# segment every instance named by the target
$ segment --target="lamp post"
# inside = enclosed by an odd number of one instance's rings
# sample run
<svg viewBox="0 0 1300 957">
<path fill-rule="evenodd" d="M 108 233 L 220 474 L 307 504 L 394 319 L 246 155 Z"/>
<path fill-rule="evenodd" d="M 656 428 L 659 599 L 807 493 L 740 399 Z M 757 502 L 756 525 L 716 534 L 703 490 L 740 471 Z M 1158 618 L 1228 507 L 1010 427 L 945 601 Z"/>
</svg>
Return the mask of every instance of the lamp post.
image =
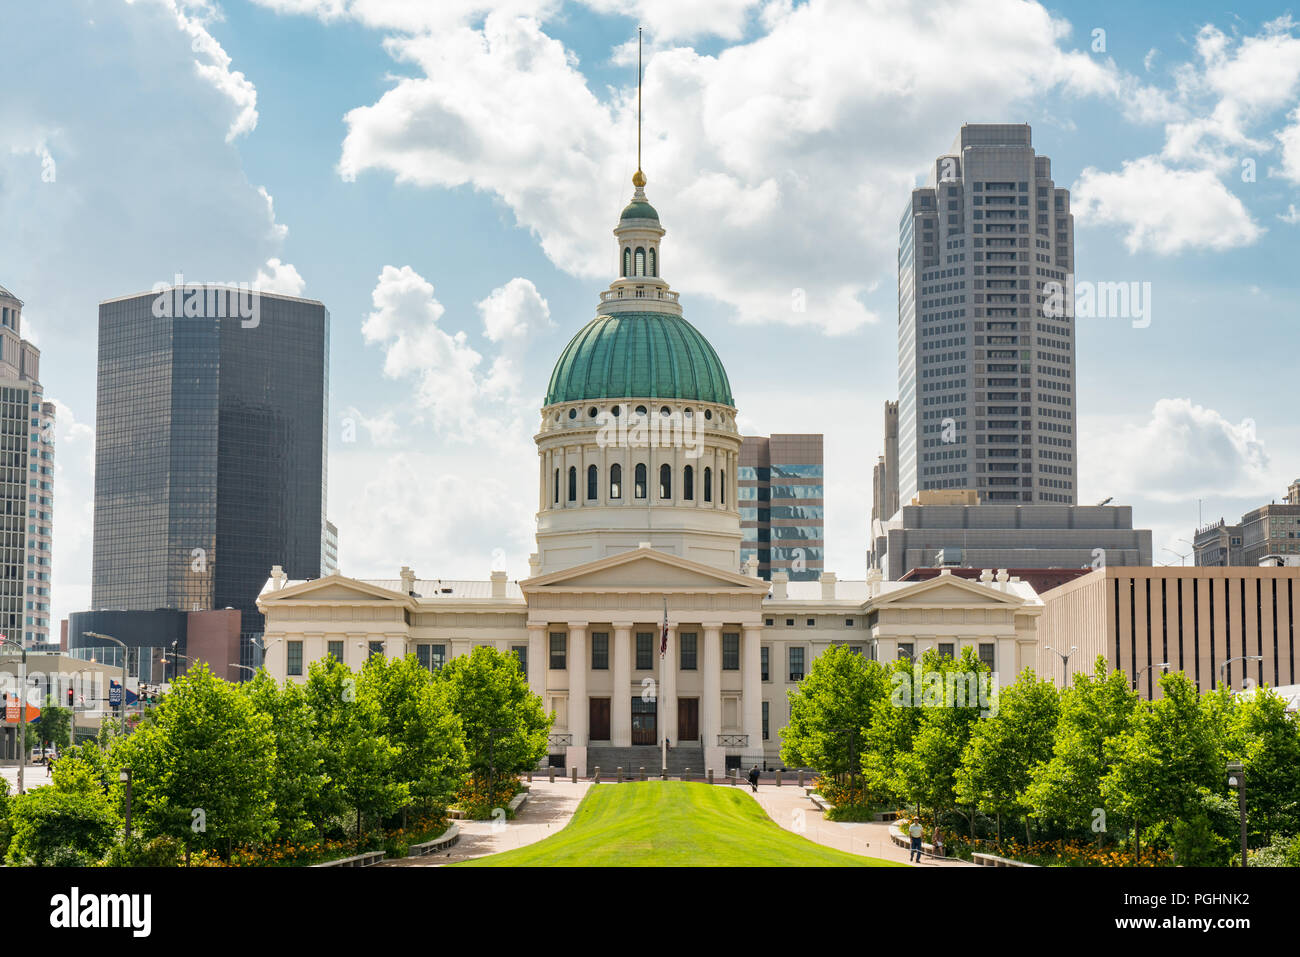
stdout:
<svg viewBox="0 0 1300 957">
<path fill-rule="evenodd" d="M 1171 553 L 1180 558 L 1180 566 L 1185 565 L 1185 559 L 1190 555 L 1180 553 L 1164 545 L 1161 549 Z"/>
<path fill-rule="evenodd" d="M 1077 649 L 1077 646 L 1072 646 L 1068 652 L 1062 652 L 1054 649 L 1050 646 L 1045 646 L 1045 649 L 1052 652 L 1062 659 L 1063 668 L 1062 687 L 1064 688 L 1068 681 L 1068 662 L 1070 658 Z"/>
<path fill-rule="evenodd" d="M 1149 670 L 1154 667 L 1158 667 L 1166 670 L 1169 666 L 1169 662 L 1161 662 L 1159 663 L 1151 663 L 1139 670 L 1135 678 L 1133 687 L 1135 691 L 1139 691 L 1140 682 L 1143 675 Z"/>
<path fill-rule="evenodd" d="M 24 794 L 26 754 L 26 737 L 27 691 L 26 680 L 27 652 L 22 643 L 0 634 L 0 645 L 11 645 L 19 649 L 21 658 L 18 695 L 19 701 L 19 754 L 18 777 L 17 785 L 19 794 Z"/>
<path fill-rule="evenodd" d="M 119 707 L 120 711 L 120 721 L 119 734 L 125 734 L 126 685 L 127 671 L 127 648 L 123 642 L 113 637 L 104 634 L 92 632 L 83 632 L 83 636 L 111 642 L 122 649 L 123 655 L 121 669 L 121 683 L 120 690 L 121 694 Z"/>
<path fill-rule="evenodd" d="M 1233 661 L 1263 661 L 1262 656 L 1254 655 L 1244 655 L 1229 658 L 1219 664 L 1218 669 L 1220 677 L 1220 684 L 1224 679 L 1224 673 Z M 1230 678 L 1228 682 L 1230 686 Z"/>
<path fill-rule="evenodd" d="M 252 675 L 256 676 L 256 669 L 249 666 L 231 662 L 233 663 L 228 663 L 228 667 L 233 667 L 248 671 Z"/>
<path fill-rule="evenodd" d="M 119 771 L 119 780 L 123 784 L 125 789 L 124 836 L 125 840 L 129 842 L 131 835 L 131 809 L 132 805 L 131 790 L 131 768 L 125 767 Z"/>
<path fill-rule="evenodd" d="M 1246 784 L 1244 770 L 1242 762 L 1238 760 L 1228 761 L 1227 767 L 1228 775 L 1228 785 L 1236 789 L 1238 794 L 1240 824 L 1241 866 L 1246 868 L 1248 851 L 1247 842 L 1246 791 Z"/>
</svg>

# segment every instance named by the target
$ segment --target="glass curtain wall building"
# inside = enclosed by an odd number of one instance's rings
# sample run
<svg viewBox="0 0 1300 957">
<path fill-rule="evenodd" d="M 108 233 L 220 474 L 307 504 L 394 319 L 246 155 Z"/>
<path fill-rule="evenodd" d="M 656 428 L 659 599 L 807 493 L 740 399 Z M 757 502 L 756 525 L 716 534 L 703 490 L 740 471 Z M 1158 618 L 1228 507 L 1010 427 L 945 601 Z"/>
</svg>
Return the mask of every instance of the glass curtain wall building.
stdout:
<svg viewBox="0 0 1300 957">
<path fill-rule="evenodd" d="M 321 302 L 230 288 L 188 286 L 108 300 L 100 304 L 92 605 L 95 610 L 173 609 L 186 612 L 232 607 L 242 614 L 241 663 L 256 667 L 260 659 L 252 640 L 263 630 L 255 599 L 274 564 L 294 578 L 319 578 L 325 534 L 329 314 Z"/>
<path fill-rule="evenodd" d="M 824 567 L 824 489 L 823 436 L 819 434 L 775 434 L 769 437 L 745 436 L 742 443 L 738 493 L 743 538 L 741 556 L 742 566 L 751 557 L 757 557 L 760 577 L 770 580 L 773 572 L 785 571 L 791 581 L 811 581 L 819 578 Z"/>
</svg>

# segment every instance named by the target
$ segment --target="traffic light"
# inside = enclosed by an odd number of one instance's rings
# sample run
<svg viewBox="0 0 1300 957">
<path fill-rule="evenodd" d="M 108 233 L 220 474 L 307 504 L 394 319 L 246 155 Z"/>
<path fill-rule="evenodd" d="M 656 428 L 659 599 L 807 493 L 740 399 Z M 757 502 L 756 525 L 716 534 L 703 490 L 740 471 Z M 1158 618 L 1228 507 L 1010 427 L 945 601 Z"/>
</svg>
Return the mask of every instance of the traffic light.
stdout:
<svg viewBox="0 0 1300 957">
<path fill-rule="evenodd" d="M 74 690 L 70 686 L 67 690 L 67 700 L 68 708 L 73 710 L 74 706 Z"/>
</svg>

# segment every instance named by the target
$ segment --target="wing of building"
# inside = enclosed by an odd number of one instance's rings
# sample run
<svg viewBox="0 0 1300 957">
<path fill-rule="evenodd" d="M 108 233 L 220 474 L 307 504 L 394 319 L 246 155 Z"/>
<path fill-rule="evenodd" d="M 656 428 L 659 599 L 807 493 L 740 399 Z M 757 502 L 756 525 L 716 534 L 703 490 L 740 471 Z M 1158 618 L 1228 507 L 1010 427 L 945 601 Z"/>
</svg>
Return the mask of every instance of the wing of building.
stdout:
<svg viewBox="0 0 1300 957">
<path fill-rule="evenodd" d="M 577 332 L 554 365 L 539 426 L 537 547 L 527 579 L 515 581 L 496 571 L 486 580 L 420 579 L 407 567 L 393 580 L 359 580 L 336 574 L 313 580 L 292 580 L 277 566 L 256 603 L 265 617 L 266 665 L 275 677 L 303 681 L 310 663 L 329 655 L 357 667 L 369 654 L 414 655 L 431 670 L 481 644 L 517 653 L 532 687 L 556 716 L 551 762 L 573 767 L 656 767 L 666 739 L 672 767 L 722 768 L 779 761 L 780 729 L 789 721 L 787 692 L 801 680 L 818 654 L 839 643 L 882 661 L 935 649 L 955 654 L 969 645 L 995 670 L 1008 677 L 1034 662 L 1040 600 L 1028 584 L 1003 572 L 971 581 L 946 573 L 926 581 L 841 581 L 827 571 L 814 581 L 791 581 L 787 570 L 760 579 L 757 555 L 743 560 L 738 488 L 742 443 L 728 376 L 716 349 L 684 317 L 678 296 L 661 277 L 664 228 L 645 195 L 643 174 L 637 170 L 634 195 L 615 226 L 617 277 L 600 297 L 594 318 Z M 666 622 L 667 654 L 659 655 Z"/>
</svg>

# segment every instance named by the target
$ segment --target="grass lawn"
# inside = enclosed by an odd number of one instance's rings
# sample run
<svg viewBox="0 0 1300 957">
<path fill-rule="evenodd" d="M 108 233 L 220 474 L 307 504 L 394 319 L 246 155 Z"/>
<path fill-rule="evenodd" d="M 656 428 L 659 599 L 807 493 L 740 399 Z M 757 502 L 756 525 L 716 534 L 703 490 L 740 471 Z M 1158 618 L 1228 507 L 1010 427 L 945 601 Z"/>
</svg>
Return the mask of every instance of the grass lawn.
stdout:
<svg viewBox="0 0 1300 957">
<path fill-rule="evenodd" d="M 778 826 L 750 796 L 737 790 L 700 783 L 653 781 L 592 786 L 569 823 L 561 832 L 529 846 L 464 862 L 465 866 L 895 866 L 893 862 L 845 853 L 807 840 Z"/>
</svg>

